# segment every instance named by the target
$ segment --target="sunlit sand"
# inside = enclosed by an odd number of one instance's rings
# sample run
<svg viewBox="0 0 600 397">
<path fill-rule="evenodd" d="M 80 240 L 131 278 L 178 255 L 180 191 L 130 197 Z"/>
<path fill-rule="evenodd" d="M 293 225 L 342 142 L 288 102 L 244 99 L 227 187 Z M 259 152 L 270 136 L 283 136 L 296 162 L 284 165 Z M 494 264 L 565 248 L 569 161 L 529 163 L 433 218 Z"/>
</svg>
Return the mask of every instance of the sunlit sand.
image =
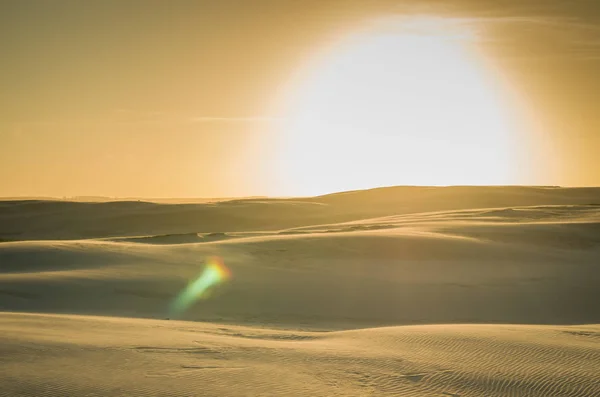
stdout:
<svg viewBox="0 0 600 397">
<path fill-rule="evenodd" d="M 393 187 L 307 198 L 218 200 L 201 203 L 0 201 L 0 396 L 248 396 L 252 395 L 295 396 L 600 396 L 600 260 L 600 188 L 476 187 Z M 188 287 L 200 279 L 195 299 L 180 300 Z M 202 277 L 206 262 L 218 257 L 223 263 L 211 262 L 216 274 Z"/>
</svg>

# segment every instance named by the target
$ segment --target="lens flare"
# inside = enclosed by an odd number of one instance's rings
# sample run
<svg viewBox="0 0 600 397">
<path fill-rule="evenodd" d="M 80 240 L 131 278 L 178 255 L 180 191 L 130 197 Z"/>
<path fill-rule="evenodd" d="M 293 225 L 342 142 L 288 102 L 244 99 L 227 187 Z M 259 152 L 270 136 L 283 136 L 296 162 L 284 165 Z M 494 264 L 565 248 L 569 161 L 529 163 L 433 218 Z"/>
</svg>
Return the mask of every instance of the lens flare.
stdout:
<svg viewBox="0 0 600 397">
<path fill-rule="evenodd" d="M 172 303 L 169 311 L 172 316 L 176 316 L 181 314 L 187 310 L 191 304 L 198 300 L 207 298 L 209 289 L 230 279 L 231 277 L 231 271 L 226 267 L 221 258 L 213 257 L 208 260 L 202 273 L 194 280 L 188 284 L 186 288 L 182 291 Z"/>
</svg>

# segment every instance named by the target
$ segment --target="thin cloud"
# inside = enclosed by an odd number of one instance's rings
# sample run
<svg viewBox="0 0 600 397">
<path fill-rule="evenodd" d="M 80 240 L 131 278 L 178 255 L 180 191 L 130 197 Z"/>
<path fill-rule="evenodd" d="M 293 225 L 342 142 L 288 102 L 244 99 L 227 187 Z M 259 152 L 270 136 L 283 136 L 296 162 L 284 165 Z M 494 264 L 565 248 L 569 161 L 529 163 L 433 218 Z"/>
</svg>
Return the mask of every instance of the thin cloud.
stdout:
<svg viewBox="0 0 600 397">
<path fill-rule="evenodd" d="M 263 123 L 274 122 L 284 120 L 281 118 L 260 116 L 252 117 L 218 117 L 206 116 L 190 117 L 172 116 L 156 113 L 146 115 L 138 113 L 138 114 L 131 112 L 129 117 L 123 118 L 116 118 L 112 117 L 98 118 L 82 118 L 47 120 L 26 120 L 3 122 L 0 121 L 0 125 L 14 128 L 33 127 L 49 127 L 72 126 L 109 125 L 162 125 L 183 124 L 206 123 Z"/>
<path fill-rule="evenodd" d="M 457 19 L 457 23 L 467 26 L 472 26 L 479 33 L 477 38 L 479 42 L 518 48 L 523 38 L 528 39 L 533 33 L 541 45 L 540 50 L 518 56 L 520 60 L 533 59 L 546 59 L 550 61 L 554 59 L 592 60 L 594 61 L 600 59 L 600 26 L 578 18 L 553 16 L 482 16 Z M 551 40 L 554 44 L 550 52 L 548 44 Z"/>
<path fill-rule="evenodd" d="M 278 121 L 282 120 L 281 118 L 258 116 L 254 117 L 212 117 L 202 116 L 200 117 L 194 117 L 189 120 L 195 122 L 267 122 Z"/>
<path fill-rule="evenodd" d="M 600 26 L 589 22 L 584 21 L 578 18 L 566 17 L 532 16 L 503 16 L 501 17 L 485 17 L 463 18 L 459 20 L 464 23 L 493 24 L 511 24 L 547 26 L 550 27 L 563 28 L 580 29 L 593 32 L 600 32 Z"/>
</svg>

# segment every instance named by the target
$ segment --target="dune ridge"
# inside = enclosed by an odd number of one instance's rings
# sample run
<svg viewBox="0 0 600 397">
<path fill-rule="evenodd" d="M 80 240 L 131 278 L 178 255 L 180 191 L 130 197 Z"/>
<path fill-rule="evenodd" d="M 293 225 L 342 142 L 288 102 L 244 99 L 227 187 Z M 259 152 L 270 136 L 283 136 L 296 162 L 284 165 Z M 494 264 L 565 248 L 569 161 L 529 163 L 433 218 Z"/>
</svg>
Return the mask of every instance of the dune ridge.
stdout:
<svg viewBox="0 0 600 397">
<path fill-rule="evenodd" d="M 197 233 L 258 231 L 273 230 L 328 223 L 338 223 L 381 216 L 467 209 L 500 208 L 519 206 L 600 204 L 600 188 L 570 188 L 507 186 L 473 187 L 469 186 L 433 187 L 398 186 L 304 198 L 256 198 L 190 203 L 167 204 L 155 202 L 133 201 L 90 202 L 48 201 L 27 200 L 23 201 L 0 201 L 0 241 L 71 239 Z"/>
</svg>

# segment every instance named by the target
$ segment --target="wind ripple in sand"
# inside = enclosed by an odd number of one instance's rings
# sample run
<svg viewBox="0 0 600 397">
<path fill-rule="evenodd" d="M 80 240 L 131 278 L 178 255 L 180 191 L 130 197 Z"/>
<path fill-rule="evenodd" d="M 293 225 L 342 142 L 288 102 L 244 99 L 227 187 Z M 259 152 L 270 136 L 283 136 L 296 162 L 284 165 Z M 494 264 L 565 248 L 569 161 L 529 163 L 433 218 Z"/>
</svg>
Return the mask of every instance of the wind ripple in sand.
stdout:
<svg viewBox="0 0 600 397">
<path fill-rule="evenodd" d="M 85 395 L 108 396 L 117 395 L 140 396 L 237 396 L 258 395 L 281 396 L 360 396 L 364 395 L 417 397 L 442 396 L 474 397 L 478 396 L 593 397 L 600 395 L 600 326 L 557 327 L 551 326 L 489 325 L 406 326 L 335 332 L 316 332 L 288 331 L 171 321 L 5 313 L 0 315 L 0 382 L 3 386 L 0 396 L 58 396 Z"/>
</svg>

